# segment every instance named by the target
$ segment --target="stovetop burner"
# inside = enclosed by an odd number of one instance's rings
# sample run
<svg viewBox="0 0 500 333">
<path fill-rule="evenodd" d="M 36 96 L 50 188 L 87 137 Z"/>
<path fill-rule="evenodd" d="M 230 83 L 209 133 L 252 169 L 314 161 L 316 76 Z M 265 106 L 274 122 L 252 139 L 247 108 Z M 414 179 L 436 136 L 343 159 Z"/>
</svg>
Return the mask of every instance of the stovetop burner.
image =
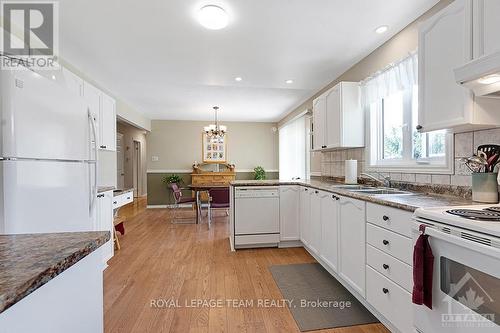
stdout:
<svg viewBox="0 0 500 333">
<path fill-rule="evenodd" d="M 458 216 L 474 220 L 496 221 L 500 221 L 500 207 L 491 207 L 484 210 L 464 209 L 457 209 L 447 210 L 447 213 Z"/>
</svg>

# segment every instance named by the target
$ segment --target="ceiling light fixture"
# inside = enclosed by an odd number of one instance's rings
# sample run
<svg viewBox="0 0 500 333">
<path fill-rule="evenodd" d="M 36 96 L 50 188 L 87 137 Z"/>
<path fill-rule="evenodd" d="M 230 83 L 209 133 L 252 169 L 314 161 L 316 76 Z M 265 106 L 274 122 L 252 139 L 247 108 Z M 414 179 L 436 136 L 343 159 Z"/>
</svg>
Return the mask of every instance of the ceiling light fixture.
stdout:
<svg viewBox="0 0 500 333">
<path fill-rule="evenodd" d="M 478 79 L 478 83 L 487 85 L 495 83 L 500 82 L 500 74 L 492 74 Z"/>
<path fill-rule="evenodd" d="M 223 125 L 219 125 L 218 118 L 218 113 L 219 107 L 214 105 L 213 109 L 215 112 L 215 124 L 211 124 L 208 126 L 204 126 L 204 131 L 208 137 L 224 137 L 227 131 L 227 127 Z"/>
<path fill-rule="evenodd" d="M 292 84 L 294 81 L 291 79 L 289 79 L 284 82 L 287 84 Z"/>
<path fill-rule="evenodd" d="M 213 5 L 206 5 L 200 9 L 198 15 L 198 19 L 201 25 L 208 29 L 213 30 L 217 30 L 225 28 L 228 24 L 229 20 L 228 16 L 225 10 L 219 6 Z"/>
<path fill-rule="evenodd" d="M 235 81 L 239 82 L 243 80 L 242 79 L 241 77 L 235 77 Z"/>
<path fill-rule="evenodd" d="M 388 26 L 387 25 L 383 25 L 375 29 L 375 32 L 379 34 L 381 34 L 387 31 L 388 30 Z"/>
</svg>

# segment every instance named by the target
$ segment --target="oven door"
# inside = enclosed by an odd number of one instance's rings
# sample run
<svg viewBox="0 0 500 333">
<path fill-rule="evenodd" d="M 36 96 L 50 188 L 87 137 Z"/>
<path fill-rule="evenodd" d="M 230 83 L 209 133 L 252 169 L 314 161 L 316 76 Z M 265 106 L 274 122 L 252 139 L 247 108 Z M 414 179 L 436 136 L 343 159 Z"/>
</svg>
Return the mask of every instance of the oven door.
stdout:
<svg viewBox="0 0 500 333">
<path fill-rule="evenodd" d="M 471 232 L 455 232 L 449 234 L 438 227 L 438 225 L 428 226 L 426 230 L 434 256 L 433 285 L 433 310 L 421 305 L 414 305 L 414 322 L 416 330 L 423 333 L 446 332 L 460 333 L 481 332 L 500 332 L 500 250 L 479 242 L 499 241 L 498 239 Z M 418 227 L 421 223 L 416 222 L 413 231 L 414 242 L 419 235 Z"/>
</svg>

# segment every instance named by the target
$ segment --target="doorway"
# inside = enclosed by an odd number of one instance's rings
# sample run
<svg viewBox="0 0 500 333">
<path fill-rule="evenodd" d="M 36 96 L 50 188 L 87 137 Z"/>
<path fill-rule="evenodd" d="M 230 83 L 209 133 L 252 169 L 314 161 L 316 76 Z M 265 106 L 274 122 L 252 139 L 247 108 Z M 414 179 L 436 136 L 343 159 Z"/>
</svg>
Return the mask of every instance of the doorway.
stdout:
<svg viewBox="0 0 500 333">
<path fill-rule="evenodd" d="M 133 143 L 133 179 L 134 197 L 138 197 L 140 192 L 139 189 L 142 189 L 141 165 L 141 142 L 139 141 L 134 140 Z"/>
<path fill-rule="evenodd" d="M 116 144 L 117 158 L 117 188 L 120 189 L 124 189 L 125 187 L 125 158 L 124 151 L 123 134 L 118 132 L 117 133 L 116 140 L 117 140 Z"/>
</svg>

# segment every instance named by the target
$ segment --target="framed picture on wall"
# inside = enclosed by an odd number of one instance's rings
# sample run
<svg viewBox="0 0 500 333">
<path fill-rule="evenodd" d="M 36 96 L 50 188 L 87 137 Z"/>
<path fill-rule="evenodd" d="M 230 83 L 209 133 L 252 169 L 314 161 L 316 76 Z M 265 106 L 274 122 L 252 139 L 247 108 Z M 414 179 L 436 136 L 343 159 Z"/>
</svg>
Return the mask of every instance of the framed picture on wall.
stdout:
<svg viewBox="0 0 500 333">
<path fill-rule="evenodd" d="M 204 163 L 227 163 L 227 134 L 222 137 L 211 137 L 206 135 L 206 133 L 202 133 L 202 158 Z"/>
</svg>

